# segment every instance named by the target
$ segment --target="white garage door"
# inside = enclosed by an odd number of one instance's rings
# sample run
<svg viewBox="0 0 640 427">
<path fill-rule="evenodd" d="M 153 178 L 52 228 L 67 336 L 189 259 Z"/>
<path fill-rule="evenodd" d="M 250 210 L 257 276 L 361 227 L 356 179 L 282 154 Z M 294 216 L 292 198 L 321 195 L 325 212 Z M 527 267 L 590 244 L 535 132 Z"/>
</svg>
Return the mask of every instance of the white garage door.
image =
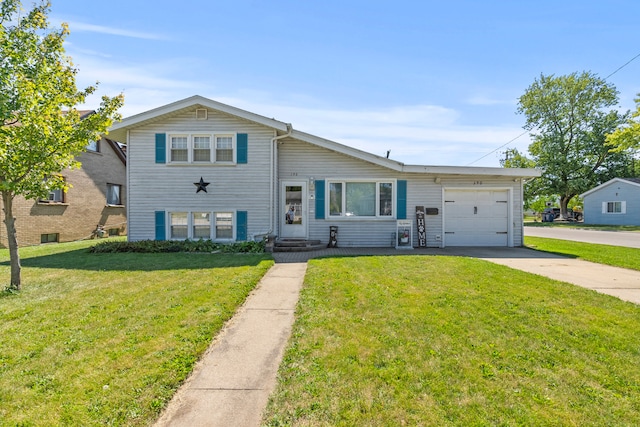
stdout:
<svg viewBox="0 0 640 427">
<path fill-rule="evenodd" d="M 444 215 L 445 227 L 445 246 L 508 246 L 508 190 L 445 190 L 445 211 Z"/>
</svg>

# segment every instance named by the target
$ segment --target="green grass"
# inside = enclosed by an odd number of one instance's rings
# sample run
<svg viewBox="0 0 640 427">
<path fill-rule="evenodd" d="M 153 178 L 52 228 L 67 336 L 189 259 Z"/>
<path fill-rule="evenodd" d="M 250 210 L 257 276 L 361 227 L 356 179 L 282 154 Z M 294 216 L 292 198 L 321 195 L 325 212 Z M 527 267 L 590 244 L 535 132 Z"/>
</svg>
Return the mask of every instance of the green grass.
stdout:
<svg viewBox="0 0 640 427">
<path fill-rule="evenodd" d="M 609 225 L 585 224 L 578 222 L 560 222 L 556 221 L 552 222 L 538 222 L 534 221 L 530 218 L 525 217 L 524 222 L 524 226 L 541 227 L 558 227 L 562 228 L 585 229 L 605 231 L 615 231 L 636 232 L 640 232 L 640 226 L 635 226 L 629 225 L 625 226 Z"/>
<path fill-rule="evenodd" d="M 640 307 L 608 296 L 477 259 L 433 256 L 402 256 L 321 259 L 310 261 L 292 335 L 279 372 L 277 389 L 271 397 L 263 423 L 268 426 L 471 426 L 502 425 L 633 426 L 640 420 Z"/>
<path fill-rule="evenodd" d="M 525 236 L 524 241 L 526 246 L 538 250 L 581 259 L 592 262 L 636 270 L 640 270 L 640 249 L 607 245 L 587 243 L 555 239 Z"/>
<path fill-rule="evenodd" d="M 94 242 L 47 245 L 21 249 L 23 289 L 20 293 L 0 292 L 0 426 L 108 425 L 150 425 L 185 378 L 225 321 L 229 319 L 273 262 L 269 255 L 171 254 L 89 254 L 86 248 Z M 0 275 L 7 284 L 9 279 L 8 250 L 0 252 Z"/>
</svg>

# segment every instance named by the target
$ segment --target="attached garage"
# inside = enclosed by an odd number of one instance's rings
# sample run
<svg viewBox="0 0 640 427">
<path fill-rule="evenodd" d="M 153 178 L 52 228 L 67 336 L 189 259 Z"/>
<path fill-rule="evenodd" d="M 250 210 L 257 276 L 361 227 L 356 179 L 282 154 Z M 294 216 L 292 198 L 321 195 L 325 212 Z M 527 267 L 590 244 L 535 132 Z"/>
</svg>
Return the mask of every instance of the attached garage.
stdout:
<svg viewBox="0 0 640 427">
<path fill-rule="evenodd" d="M 444 246 L 513 246 L 511 223 L 510 219 L 511 193 L 509 189 L 444 189 Z"/>
</svg>

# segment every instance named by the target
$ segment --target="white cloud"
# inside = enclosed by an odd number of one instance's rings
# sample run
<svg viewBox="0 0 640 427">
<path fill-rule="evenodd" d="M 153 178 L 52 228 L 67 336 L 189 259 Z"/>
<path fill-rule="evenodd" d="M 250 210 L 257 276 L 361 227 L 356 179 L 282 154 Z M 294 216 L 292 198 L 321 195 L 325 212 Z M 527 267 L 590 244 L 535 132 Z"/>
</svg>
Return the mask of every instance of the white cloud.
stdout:
<svg viewBox="0 0 640 427">
<path fill-rule="evenodd" d="M 489 97 L 481 95 L 477 95 L 466 99 L 466 103 L 470 105 L 485 106 L 490 106 L 504 104 L 512 104 L 512 101 L 507 101 Z"/>
<path fill-rule="evenodd" d="M 77 21 L 72 21 L 55 18 L 56 19 L 50 19 L 55 26 L 60 26 L 63 22 L 67 23 L 71 32 L 85 32 L 110 35 L 132 38 L 150 40 L 165 40 L 170 39 L 166 36 L 155 33 L 135 31 L 113 27 L 86 23 Z"/>
<path fill-rule="evenodd" d="M 459 123 L 459 113 L 451 108 L 429 105 L 411 105 L 372 109 L 348 109 L 302 108 L 285 104 L 270 104 L 264 101 L 254 102 L 255 97 L 214 97 L 218 101 L 289 123 L 296 129 L 331 140 L 383 157 L 390 150 L 390 158 L 409 164 L 448 165 L 499 166 L 500 156 L 506 148 L 516 148 L 525 153 L 530 142 L 524 135 L 503 148 L 498 148 L 522 134 L 522 129 L 514 126 L 466 126 Z"/>
<path fill-rule="evenodd" d="M 125 66 L 94 56 L 78 55 L 79 70 L 78 87 L 94 83 L 85 79 L 87 75 L 102 82 L 97 93 L 112 96 L 124 91 L 125 104 L 120 113 L 125 117 L 140 113 L 197 94 L 262 115 L 293 124 L 293 128 L 384 157 L 387 150 L 391 150 L 390 158 L 409 164 L 450 165 L 499 166 L 499 157 L 505 148 L 497 149 L 522 133 L 522 129 L 514 126 L 466 126 L 460 123 L 461 116 L 458 111 L 443 106 L 422 104 L 387 107 L 347 108 L 332 108 L 306 95 L 295 94 L 286 96 L 253 90 L 242 90 L 224 93 L 210 83 L 180 80 L 178 73 L 172 73 L 173 61 Z M 525 152 L 529 143 L 527 137 L 522 137 L 507 146 Z M 99 102 L 98 96 L 87 101 L 87 108 L 95 108 Z"/>
</svg>

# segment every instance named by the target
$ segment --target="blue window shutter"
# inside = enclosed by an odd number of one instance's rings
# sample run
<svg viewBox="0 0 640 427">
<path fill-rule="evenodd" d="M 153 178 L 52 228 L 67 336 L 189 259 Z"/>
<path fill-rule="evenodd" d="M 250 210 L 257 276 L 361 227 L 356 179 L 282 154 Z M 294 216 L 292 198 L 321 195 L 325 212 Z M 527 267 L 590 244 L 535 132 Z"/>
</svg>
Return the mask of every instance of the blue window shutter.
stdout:
<svg viewBox="0 0 640 427">
<path fill-rule="evenodd" d="M 237 133 L 237 164 L 244 164 L 248 163 L 248 134 L 244 133 Z"/>
<path fill-rule="evenodd" d="M 325 219 L 325 180 L 315 180 L 315 219 Z"/>
<path fill-rule="evenodd" d="M 407 219 L 407 180 L 397 180 L 397 219 Z"/>
<path fill-rule="evenodd" d="M 162 241 L 166 240 L 166 230 L 165 211 L 155 211 L 155 240 Z"/>
<path fill-rule="evenodd" d="M 162 133 L 157 133 L 159 134 L 155 134 L 155 163 L 166 163 L 166 134 Z"/>
<path fill-rule="evenodd" d="M 247 241 L 247 231 L 248 211 L 237 211 L 236 216 L 236 241 Z"/>
</svg>

